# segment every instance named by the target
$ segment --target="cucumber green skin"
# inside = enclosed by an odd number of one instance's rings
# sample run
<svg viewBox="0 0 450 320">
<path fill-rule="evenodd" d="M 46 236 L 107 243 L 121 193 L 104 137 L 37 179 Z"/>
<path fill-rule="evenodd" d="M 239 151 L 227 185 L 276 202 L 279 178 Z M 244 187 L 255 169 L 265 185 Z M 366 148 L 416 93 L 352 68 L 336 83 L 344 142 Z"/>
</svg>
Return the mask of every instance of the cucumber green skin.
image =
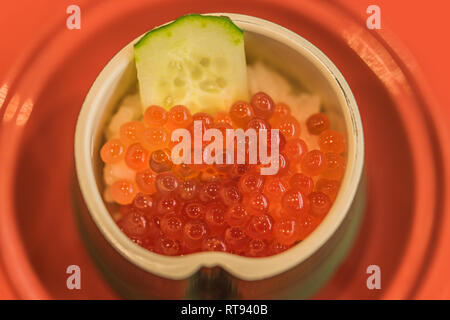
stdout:
<svg viewBox="0 0 450 320">
<path fill-rule="evenodd" d="M 205 16 L 197 14 L 191 14 L 179 18 L 168 24 L 147 32 L 134 46 L 134 54 L 142 103 L 143 107 L 153 104 L 159 105 L 167 109 L 176 104 L 186 105 L 193 112 L 222 110 L 228 107 L 236 100 L 248 100 L 248 91 L 244 44 L 244 33 L 228 17 L 212 16 Z M 207 60 L 200 66 L 202 56 Z"/>
<path fill-rule="evenodd" d="M 156 34 L 160 33 L 165 31 L 170 32 L 171 27 L 178 24 L 194 22 L 200 22 L 204 24 L 201 26 L 207 27 L 208 22 L 212 22 L 216 24 L 222 24 L 224 27 L 229 29 L 231 34 L 236 36 L 235 43 L 238 44 L 243 40 L 243 31 L 232 22 L 228 17 L 222 16 L 209 16 L 197 14 L 187 14 L 189 15 L 182 16 L 178 18 L 172 22 L 157 28 L 151 30 L 146 33 L 138 42 L 134 44 L 135 51 L 145 45 L 149 39 Z"/>
</svg>

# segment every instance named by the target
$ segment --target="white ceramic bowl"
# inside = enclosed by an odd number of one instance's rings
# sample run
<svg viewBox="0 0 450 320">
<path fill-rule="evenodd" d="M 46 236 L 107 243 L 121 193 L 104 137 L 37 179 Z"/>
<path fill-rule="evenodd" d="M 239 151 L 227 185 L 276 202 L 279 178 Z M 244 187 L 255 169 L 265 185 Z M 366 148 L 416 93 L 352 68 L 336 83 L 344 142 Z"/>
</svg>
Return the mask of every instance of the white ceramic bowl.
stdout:
<svg viewBox="0 0 450 320">
<path fill-rule="evenodd" d="M 104 68 L 94 83 L 85 100 L 78 118 L 75 137 L 75 155 L 77 176 L 84 201 L 93 220 L 105 239 L 127 262 L 136 267 L 133 272 L 143 271 L 139 277 L 152 276 L 181 283 L 198 278 L 193 276 L 204 268 L 218 267 L 210 270 L 221 270 L 220 274 L 229 278 L 232 287 L 239 291 L 239 283 L 247 283 L 240 288 L 256 288 L 235 294 L 234 297 L 277 297 L 276 292 L 281 292 L 286 288 L 295 284 L 296 279 L 278 280 L 270 280 L 288 274 L 290 278 L 299 275 L 298 283 L 308 279 L 308 269 L 312 263 L 327 266 L 327 258 L 336 246 L 338 240 L 350 232 L 342 225 L 349 213 L 359 185 L 362 172 L 364 151 L 362 126 L 356 102 L 350 89 L 340 72 L 324 54 L 302 37 L 274 23 L 246 15 L 221 13 L 229 17 L 244 31 L 247 60 L 262 59 L 321 97 L 324 111 L 330 115 L 334 127 L 346 133 L 347 143 L 347 168 L 336 200 L 323 222 L 303 241 L 281 254 L 263 258 L 249 258 L 226 253 L 212 252 L 197 253 L 184 256 L 172 257 L 155 254 L 135 244 L 122 233 L 111 217 L 103 201 L 99 188 L 102 188 L 101 170 L 102 166 L 99 156 L 99 148 L 103 141 L 103 132 L 107 119 L 114 111 L 120 98 L 137 82 L 133 53 L 133 41 L 121 50 Z M 123 284 L 130 275 L 118 275 L 115 279 Z M 103 250 L 97 245 L 91 243 L 99 254 Z M 258 283 L 266 287 L 257 294 Z M 142 296 L 166 297 L 155 293 Z M 115 269 L 110 264 L 106 269 Z M 142 297 L 140 293 L 130 295 Z M 338 263 L 334 257 L 334 266 Z M 170 294 L 167 297 L 179 297 Z M 274 286 L 273 290 L 266 286 Z M 134 287 L 130 280 L 129 286 Z"/>
</svg>

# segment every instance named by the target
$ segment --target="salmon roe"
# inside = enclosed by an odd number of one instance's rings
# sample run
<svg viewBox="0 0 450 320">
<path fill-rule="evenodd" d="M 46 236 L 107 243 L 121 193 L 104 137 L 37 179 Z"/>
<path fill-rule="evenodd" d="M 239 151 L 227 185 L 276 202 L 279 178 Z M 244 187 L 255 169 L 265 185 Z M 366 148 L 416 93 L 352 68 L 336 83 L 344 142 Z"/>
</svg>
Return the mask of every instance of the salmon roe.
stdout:
<svg viewBox="0 0 450 320">
<path fill-rule="evenodd" d="M 330 126 L 330 122 L 327 116 L 323 113 L 318 113 L 313 115 L 312 115 L 308 118 L 306 123 L 307 125 L 308 130 L 311 134 L 318 135 L 329 128 Z"/>
<path fill-rule="evenodd" d="M 100 150 L 100 157 L 108 168 L 107 190 L 108 200 L 116 203 L 118 214 L 114 216 L 118 226 L 135 243 L 155 253 L 172 256 L 188 254 L 201 251 L 219 251 L 251 257 L 263 257 L 281 253 L 304 239 L 317 227 L 327 214 L 336 198 L 346 168 L 345 141 L 343 134 L 330 128 L 331 124 L 325 113 L 312 114 L 303 124 L 299 122 L 290 106 L 281 102 L 275 102 L 267 93 L 257 92 L 249 101 L 236 101 L 227 112 L 212 114 L 202 112 L 191 115 L 189 109 L 181 105 L 174 106 L 169 110 L 153 105 L 147 108 L 141 121 L 126 122 L 120 128 L 119 134 L 105 143 Z M 236 163 L 238 149 L 234 149 L 234 164 L 177 164 L 172 162 L 171 151 L 178 142 L 171 141 L 171 132 L 178 128 L 185 128 L 193 135 L 195 120 L 202 122 L 202 130 L 217 129 L 225 135 L 226 129 L 255 129 L 259 140 L 260 129 L 278 129 L 280 134 L 279 144 L 278 171 L 273 175 L 262 175 L 261 170 L 271 165 L 263 163 L 250 164 L 248 153 L 251 144 L 246 142 L 245 153 L 246 163 Z M 225 149 L 220 156 L 225 160 L 231 156 Z M 270 155 L 271 139 L 269 133 L 266 144 Z M 303 138 L 301 130 L 303 126 L 310 134 Z M 203 150 L 208 142 L 203 141 Z"/>
</svg>

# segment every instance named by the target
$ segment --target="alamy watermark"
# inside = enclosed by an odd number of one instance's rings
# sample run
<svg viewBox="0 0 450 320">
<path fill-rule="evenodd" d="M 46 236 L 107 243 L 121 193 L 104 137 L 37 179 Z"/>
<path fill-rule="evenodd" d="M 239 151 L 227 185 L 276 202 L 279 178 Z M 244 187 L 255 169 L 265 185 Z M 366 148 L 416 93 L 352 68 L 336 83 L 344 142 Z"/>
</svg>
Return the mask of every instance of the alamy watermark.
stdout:
<svg viewBox="0 0 450 320">
<path fill-rule="evenodd" d="M 66 18 L 66 25 L 67 29 L 72 30 L 77 29 L 81 29 L 81 10 L 79 6 L 77 5 L 69 5 L 66 9 L 66 13 L 70 15 Z"/>
<path fill-rule="evenodd" d="M 66 269 L 66 274 L 70 274 L 66 281 L 66 285 L 69 290 L 80 290 L 81 288 L 81 270 L 79 266 L 77 265 L 69 265 Z"/>
<path fill-rule="evenodd" d="M 369 265 L 366 270 L 366 273 L 371 275 L 367 278 L 366 283 L 366 285 L 369 290 L 373 290 L 375 289 L 380 290 L 381 288 L 381 268 L 377 265 Z"/>
<path fill-rule="evenodd" d="M 280 138 L 278 129 L 259 129 L 258 133 L 253 127 L 246 130 L 240 129 L 226 129 L 224 138 L 223 131 L 213 128 L 207 129 L 203 132 L 202 121 L 196 120 L 193 126 L 193 138 L 190 131 L 182 128 L 176 129 L 172 132 L 171 140 L 178 143 L 172 148 L 171 159 L 174 164 L 236 164 L 258 164 L 267 165 L 261 167 L 260 175 L 275 175 L 279 169 L 279 148 Z M 208 142 L 204 148 L 203 142 Z"/>
<path fill-rule="evenodd" d="M 366 12 L 366 13 L 371 15 L 367 18 L 366 23 L 367 28 L 371 30 L 376 29 L 381 29 L 381 10 L 379 6 L 377 5 L 371 5 L 367 7 Z"/>
</svg>

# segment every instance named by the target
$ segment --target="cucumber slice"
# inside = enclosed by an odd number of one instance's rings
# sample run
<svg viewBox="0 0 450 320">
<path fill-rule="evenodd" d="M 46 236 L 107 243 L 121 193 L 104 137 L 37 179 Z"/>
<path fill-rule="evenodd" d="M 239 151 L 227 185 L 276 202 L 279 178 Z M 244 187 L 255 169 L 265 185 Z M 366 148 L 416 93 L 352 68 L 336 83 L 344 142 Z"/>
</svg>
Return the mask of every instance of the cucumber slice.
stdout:
<svg viewBox="0 0 450 320">
<path fill-rule="evenodd" d="M 174 105 L 181 104 L 187 106 L 192 113 L 201 111 L 215 112 L 229 108 L 235 100 L 248 100 L 247 75 L 243 33 L 228 17 L 208 16 L 193 14 L 180 17 L 171 23 L 150 31 L 139 40 L 134 46 L 135 59 L 140 92 L 143 109 L 153 104 L 162 106 L 167 109 Z"/>
</svg>

